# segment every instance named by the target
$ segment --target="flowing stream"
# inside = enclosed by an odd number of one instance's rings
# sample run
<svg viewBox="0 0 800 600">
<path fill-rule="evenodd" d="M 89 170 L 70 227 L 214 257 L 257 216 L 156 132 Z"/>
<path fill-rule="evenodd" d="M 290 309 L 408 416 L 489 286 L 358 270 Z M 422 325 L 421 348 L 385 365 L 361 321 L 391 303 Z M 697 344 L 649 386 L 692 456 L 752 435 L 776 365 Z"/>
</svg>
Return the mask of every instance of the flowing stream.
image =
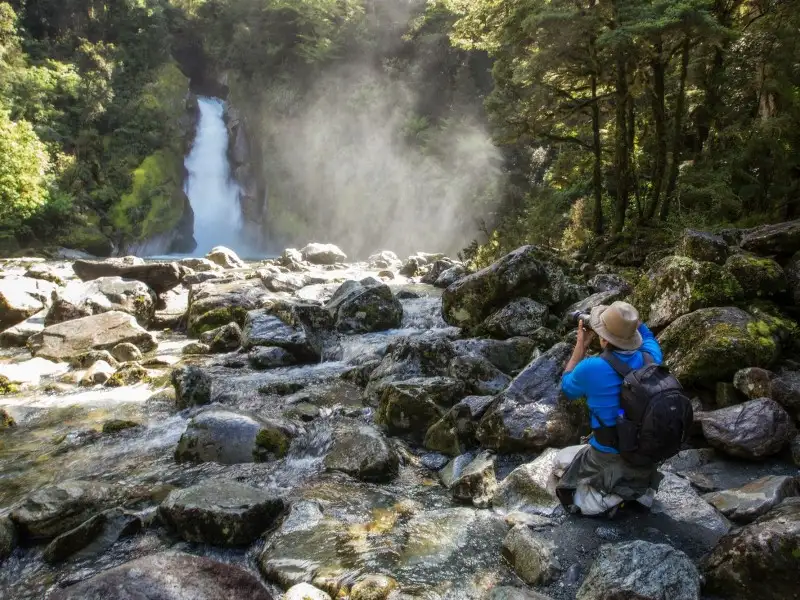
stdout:
<svg viewBox="0 0 800 600">
<path fill-rule="evenodd" d="M 188 177 L 186 184 L 186 192 L 194 213 L 194 237 L 197 243 L 195 256 L 203 256 L 216 246 L 226 246 L 244 255 L 248 253 L 243 235 L 243 219 L 240 201 L 241 189 L 231 175 L 227 154 L 228 144 L 228 132 L 224 119 L 224 103 L 217 99 L 201 96 L 198 100 L 200 114 L 195 141 L 191 150 L 185 161 Z"/>
</svg>

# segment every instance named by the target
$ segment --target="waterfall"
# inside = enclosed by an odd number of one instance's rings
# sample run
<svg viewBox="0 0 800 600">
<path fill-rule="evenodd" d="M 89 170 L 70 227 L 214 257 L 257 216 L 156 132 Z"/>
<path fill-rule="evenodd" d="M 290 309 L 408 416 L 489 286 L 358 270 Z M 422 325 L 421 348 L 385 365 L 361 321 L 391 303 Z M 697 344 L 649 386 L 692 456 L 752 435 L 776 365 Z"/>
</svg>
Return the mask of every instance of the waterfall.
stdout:
<svg viewBox="0 0 800 600">
<path fill-rule="evenodd" d="M 227 153 L 228 145 L 228 133 L 224 120 L 224 104 L 220 100 L 201 96 L 198 100 L 200 116 L 195 141 L 185 163 L 188 174 L 185 190 L 194 213 L 194 237 L 197 243 L 195 255 L 203 256 L 215 246 L 227 246 L 243 256 L 247 256 L 247 245 L 244 240 L 242 211 L 240 201 L 241 188 L 231 177 Z"/>
</svg>

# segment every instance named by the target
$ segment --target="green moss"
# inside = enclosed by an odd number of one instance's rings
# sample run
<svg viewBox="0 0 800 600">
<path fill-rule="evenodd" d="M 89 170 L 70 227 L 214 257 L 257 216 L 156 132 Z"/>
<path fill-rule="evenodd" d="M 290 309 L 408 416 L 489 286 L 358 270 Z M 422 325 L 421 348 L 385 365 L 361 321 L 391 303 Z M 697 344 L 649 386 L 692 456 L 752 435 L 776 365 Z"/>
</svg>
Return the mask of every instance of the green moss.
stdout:
<svg viewBox="0 0 800 600">
<path fill-rule="evenodd" d="M 290 441 L 288 437 L 282 432 L 277 429 L 270 428 L 268 429 L 262 429 L 258 434 L 256 438 L 256 449 L 253 456 L 259 461 L 268 460 L 271 455 L 277 458 L 283 458 L 288 452 Z"/>
<path fill-rule="evenodd" d="M 12 427 L 16 424 L 13 418 L 4 410 L 0 408 L 0 430 L 10 427 Z"/>
<path fill-rule="evenodd" d="M 10 381 L 7 377 L 0 375 L 0 396 L 5 395 L 17 393 L 19 390 L 18 386 Z"/>
<path fill-rule="evenodd" d="M 193 337 L 198 337 L 202 334 L 230 323 L 235 322 L 243 327 L 247 317 L 247 309 L 240 307 L 224 307 L 210 310 L 190 320 L 189 335 Z"/>
<path fill-rule="evenodd" d="M 737 254 L 729 258 L 725 265 L 725 270 L 737 279 L 743 290 L 745 297 L 750 298 L 768 297 L 786 291 L 787 283 L 785 273 L 778 263 L 772 259 L 743 254 Z"/>
<path fill-rule="evenodd" d="M 139 383 L 150 383 L 150 378 L 146 369 L 136 364 L 131 364 L 120 369 L 111 376 L 105 384 L 108 387 L 121 387 L 129 385 L 133 385 Z"/>
<path fill-rule="evenodd" d="M 102 432 L 106 434 L 114 433 L 139 426 L 139 423 L 134 421 L 118 419 L 113 419 L 105 422 L 103 425 Z"/>
</svg>

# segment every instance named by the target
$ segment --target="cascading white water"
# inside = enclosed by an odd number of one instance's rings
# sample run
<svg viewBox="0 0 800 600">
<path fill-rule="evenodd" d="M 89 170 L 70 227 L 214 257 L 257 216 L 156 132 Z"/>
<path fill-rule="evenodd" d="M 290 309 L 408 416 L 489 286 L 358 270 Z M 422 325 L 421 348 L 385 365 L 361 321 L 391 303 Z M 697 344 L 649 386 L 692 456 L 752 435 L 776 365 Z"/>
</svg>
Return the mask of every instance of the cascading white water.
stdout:
<svg viewBox="0 0 800 600">
<path fill-rule="evenodd" d="M 226 246 L 243 255 L 248 255 L 243 233 L 243 219 L 240 201 L 241 188 L 231 177 L 227 154 L 228 142 L 228 132 L 223 118 L 224 112 L 224 102 L 214 98 L 200 97 L 198 101 L 200 114 L 196 137 L 191 151 L 185 161 L 188 177 L 185 190 L 194 213 L 194 237 L 197 243 L 194 255 L 203 256 L 216 246 Z"/>
</svg>

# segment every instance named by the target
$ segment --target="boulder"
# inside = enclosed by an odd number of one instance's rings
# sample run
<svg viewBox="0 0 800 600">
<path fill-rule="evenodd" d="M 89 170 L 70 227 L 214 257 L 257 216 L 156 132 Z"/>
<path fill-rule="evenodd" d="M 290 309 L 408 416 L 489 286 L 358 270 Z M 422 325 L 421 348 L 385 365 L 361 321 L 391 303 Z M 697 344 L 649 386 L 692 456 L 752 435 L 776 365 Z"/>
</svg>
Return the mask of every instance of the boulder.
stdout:
<svg viewBox="0 0 800 600">
<path fill-rule="evenodd" d="M 796 371 L 782 371 L 771 380 L 770 392 L 769 396 L 780 404 L 791 414 L 800 420 L 800 372 Z"/>
<path fill-rule="evenodd" d="M 742 289 L 745 298 L 750 299 L 773 296 L 785 292 L 788 285 L 787 279 L 783 269 L 775 260 L 746 254 L 736 254 L 728 258 L 724 267 L 738 282 Z"/>
<path fill-rule="evenodd" d="M 659 338 L 665 357 L 665 363 L 684 386 L 699 384 L 710 386 L 719 381 L 730 380 L 739 369 L 753 366 L 768 367 L 778 358 L 780 349 L 772 330 L 765 322 L 757 320 L 741 309 L 730 307 L 702 309 L 679 318 L 662 332 Z"/>
<path fill-rule="evenodd" d="M 477 356 L 485 358 L 502 372 L 512 375 L 516 374 L 531 362 L 537 347 L 537 339 L 542 337 L 543 330 L 539 329 L 530 337 L 517 337 L 502 341 L 487 339 L 465 339 L 452 341 L 452 347 L 458 355 Z M 555 341 L 550 347 L 559 341 L 558 336 L 551 332 L 555 337 Z"/>
<path fill-rule="evenodd" d="M 59 286 L 63 286 L 65 282 L 58 270 L 50 266 L 42 264 L 34 264 L 24 274 L 25 277 L 47 281 Z"/>
<path fill-rule="evenodd" d="M 244 268 L 247 266 L 245 262 L 241 260 L 237 254 L 231 249 L 221 246 L 217 246 L 208 253 L 205 258 L 215 264 L 218 265 L 224 269 L 231 269 Z"/>
<path fill-rule="evenodd" d="M 15 527 L 12 521 L 6 517 L 0 517 L 0 563 L 10 556 L 16 546 L 17 537 Z"/>
<path fill-rule="evenodd" d="M 588 281 L 588 287 L 592 293 L 607 292 L 617 290 L 626 295 L 630 293 L 633 289 L 626 279 L 619 275 L 611 273 L 602 273 L 596 275 Z"/>
<path fill-rule="evenodd" d="M 568 323 L 571 314 L 578 313 L 590 313 L 593 308 L 602 305 L 609 305 L 618 300 L 621 300 L 625 295 L 624 291 L 617 289 L 611 289 L 613 290 L 597 292 L 588 297 L 570 305 L 564 314 Z M 570 325 L 574 325 L 573 321 Z"/>
<path fill-rule="evenodd" d="M 374 270 L 393 269 L 398 269 L 402 265 L 402 261 L 397 256 L 394 252 L 385 250 L 371 255 L 368 259 L 369 268 Z"/>
<path fill-rule="evenodd" d="M 211 401 L 211 396 L 212 378 L 206 371 L 199 367 L 195 366 L 187 366 L 176 369 L 172 372 L 171 379 L 175 391 L 176 399 L 176 403 L 179 409 L 209 404 Z"/>
<path fill-rule="evenodd" d="M 50 597 L 54 600 L 107 600 L 113 598 L 121 599 L 198 600 L 272 600 L 272 596 L 267 592 L 258 579 L 246 571 L 228 564 L 209 559 L 176 552 L 163 552 L 141 558 L 102 572 L 88 580 L 57 591 Z"/>
<path fill-rule="evenodd" d="M 14 326 L 39 313 L 49 302 L 51 294 L 58 287 L 54 284 L 36 279 L 21 277 L 7 277 L 0 280 L 0 330 Z"/>
<path fill-rule="evenodd" d="M 526 525 L 517 525 L 511 529 L 503 542 L 503 556 L 520 578 L 529 585 L 547 585 L 558 577 L 561 567 L 555 552 L 555 544 L 535 534 Z"/>
<path fill-rule="evenodd" d="M 184 489 L 172 491 L 159 507 L 159 516 L 186 541 L 228 547 L 247 546 L 271 527 L 283 510 L 283 501 L 260 489 L 234 482 L 224 481 L 212 481 Z"/>
<path fill-rule="evenodd" d="M 476 435 L 483 446 L 504 453 L 536 451 L 552 446 L 561 447 L 569 445 L 576 440 L 578 432 L 560 389 L 560 378 L 566 361 L 572 350 L 565 342 L 555 346 L 529 364 L 511 383 L 507 389 L 498 396 L 481 421 Z"/>
<path fill-rule="evenodd" d="M 727 517 L 739 523 L 749 523 L 766 513 L 788 497 L 800 496 L 800 479 L 796 477 L 771 475 L 755 480 L 741 487 L 710 493 L 702 497 Z"/>
<path fill-rule="evenodd" d="M 108 259 L 102 261 L 78 260 L 73 263 L 73 269 L 76 275 L 84 282 L 104 278 L 119 278 L 138 281 L 144 284 L 157 294 L 161 294 L 178 286 L 182 281 L 185 271 L 174 262 L 166 263 L 147 263 L 122 259 Z"/>
<path fill-rule="evenodd" d="M 248 350 L 257 347 L 274 347 L 281 348 L 292 354 L 298 362 L 314 362 L 319 360 L 320 354 L 311 345 L 303 329 L 297 328 L 278 317 L 261 310 L 254 310 L 247 313 L 243 331 L 243 347 Z"/>
<path fill-rule="evenodd" d="M 506 586 L 496 586 L 491 589 L 486 600 L 552 600 L 552 598 L 531 590 L 521 588 Z"/>
<path fill-rule="evenodd" d="M 44 330 L 45 326 L 44 322 L 47 311 L 41 310 L 32 316 L 15 325 L 0 332 L 0 348 L 24 347 L 32 336 Z"/>
<path fill-rule="evenodd" d="M 42 540 L 51 539 L 81 524 L 96 513 L 101 511 L 111 498 L 111 486 L 97 482 L 74 480 L 69 480 L 41 488 L 32 493 L 9 514 L 19 534 L 24 540 Z"/>
<path fill-rule="evenodd" d="M 750 230 L 742 237 L 740 244 L 744 250 L 758 254 L 765 255 L 791 256 L 800 250 L 800 220 L 771 225 L 767 225 Z"/>
<path fill-rule="evenodd" d="M 700 600 L 700 576 L 692 561 L 683 552 L 665 544 L 655 544 L 640 540 L 616 544 L 609 544 L 602 546 L 586 578 L 577 593 L 576 600 L 609 600 L 613 599 L 660 600 Z"/>
<path fill-rule="evenodd" d="M 410 337 L 400 337 L 388 345 L 385 354 L 380 363 L 371 373 L 367 387 L 366 394 L 372 404 L 376 405 L 382 396 L 383 390 L 389 383 L 402 381 L 417 378 L 427 378 L 448 375 L 451 361 L 456 355 L 453 345 L 448 341 L 440 338 Z"/>
<path fill-rule="evenodd" d="M 427 271 L 423 276 L 420 281 L 425 284 L 432 285 L 434 284 L 442 273 L 457 264 L 456 262 L 448 258 L 443 258 L 435 261 L 427 267 Z"/>
<path fill-rule="evenodd" d="M 445 411 L 457 403 L 465 394 L 465 388 L 463 383 L 454 379 L 445 377 L 429 377 L 390 382 L 383 386 L 375 421 L 385 427 L 391 436 L 407 434 L 417 441 L 422 441 L 429 428 L 444 415 Z"/>
<path fill-rule="evenodd" d="M 336 330 L 342 333 L 366 333 L 391 329 L 399 327 L 402 321 L 403 311 L 402 305 L 399 300 L 395 298 L 388 286 L 372 278 L 366 278 L 360 281 L 347 281 L 339 287 L 329 301 L 325 304 L 325 308 L 331 316 Z"/>
<path fill-rule="evenodd" d="M 198 355 L 209 354 L 211 350 L 209 345 L 201 342 L 191 342 L 182 348 L 182 355 Z"/>
<path fill-rule="evenodd" d="M 491 452 L 485 451 L 467 461 L 461 461 L 457 458 L 453 460 L 443 472 L 443 479 L 447 479 L 447 485 L 454 500 L 461 502 L 468 502 L 478 507 L 487 507 L 498 485 L 495 477 L 494 460 Z"/>
<path fill-rule="evenodd" d="M 788 498 L 754 522 L 732 532 L 723 538 L 710 554 L 702 561 L 702 568 L 705 579 L 705 592 L 730 600 L 751 600 L 755 598 L 767 600 L 787 600 L 798 596 L 798 541 L 800 537 L 800 498 Z"/>
<path fill-rule="evenodd" d="M 479 326 L 478 330 L 482 334 L 499 339 L 507 339 L 513 337 L 529 335 L 547 323 L 549 314 L 548 307 L 529 298 L 521 298 L 511 302 L 503 308 L 492 314 Z"/>
<path fill-rule="evenodd" d="M 704 535 L 707 540 L 715 541 L 730 530 L 731 524 L 725 517 L 698 495 L 689 481 L 673 473 L 665 472 L 660 484 L 651 509 L 652 514 L 662 514 L 676 522 L 687 525 L 690 529 Z"/>
<path fill-rule="evenodd" d="M 300 250 L 303 260 L 313 264 L 332 265 L 345 262 L 348 256 L 334 244 L 310 243 Z"/>
<path fill-rule="evenodd" d="M 296 357 L 284 349 L 277 347 L 254 347 L 248 355 L 248 361 L 251 367 L 258 370 L 261 370 L 293 365 L 297 362 Z"/>
<path fill-rule="evenodd" d="M 442 297 L 442 313 L 445 321 L 451 325 L 469 329 L 477 326 L 494 312 L 514 298 L 527 297 L 549 306 L 562 303 L 567 295 L 567 278 L 555 259 L 543 251 L 533 246 L 523 246 L 486 268 L 459 280 L 446 289 Z"/>
<path fill-rule="evenodd" d="M 671 256 L 658 261 L 640 280 L 636 287 L 633 303 L 639 309 L 642 319 L 654 328 L 664 327 L 682 316 L 704 308 L 729 305 L 743 293 L 737 280 L 727 271 L 717 264 L 709 262 L 700 262 L 684 257 Z"/>
<path fill-rule="evenodd" d="M 143 356 L 141 350 L 136 346 L 128 342 L 127 342 L 116 345 L 110 352 L 111 354 L 118 362 L 133 362 L 142 360 Z"/>
<path fill-rule="evenodd" d="M 299 583 L 289 588 L 283 596 L 282 600 L 331 600 L 331 596 L 327 593 L 307 583 Z"/>
<path fill-rule="evenodd" d="M 119 311 L 111 311 L 45 327 L 43 331 L 32 336 L 28 341 L 28 346 L 34 356 L 56 361 L 67 361 L 91 350 L 109 350 L 121 343 L 131 343 L 143 352 L 148 352 L 158 347 L 154 337 L 139 325 L 133 316 Z"/>
<path fill-rule="evenodd" d="M 461 455 L 470 449 L 478 446 L 476 431 L 479 421 L 493 401 L 493 396 L 469 396 L 463 399 L 452 408 L 438 421 L 431 426 L 426 433 L 424 441 L 425 448 L 453 456 Z"/>
<path fill-rule="evenodd" d="M 723 264 L 728 256 L 728 245 L 723 237 L 708 232 L 686 229 L 676 247 L 676 254 L 698 261 L 705 262 L 711 262 L 719 264 Z"/>
<path fill-rule="evenodd" d="M 739 370 L 734 374 L 733 383 L 736 389 L 749 399 L 756 399 L 766 397 L 771 397 L 772 391 L 771 381 L 774 375 L 770 371 L 756 367 L 752 367 Z"/>
<path fill-rule="evenodd" d="M 192 287 L 188 302 L 188 331 L 191 336 L 198 337 L 205 332 L 232 322 L 244 326 L 249 311 L 261 308 L 268 302 L 271 296 L 259 279 L 249 279 L 240 281 L 208 282 Z"/>
<path fill-rule="evenodd" d="M 105 384 L 115 372 L 115 368 L 105 361 L 103 360 L 98 360 L 89 367 L 81 379 L 81 385 L 87 386 L 100 385 Z"/>
<path fill-rule="evenodd" d="M 121 509 L 117 508 L 97 514 L 75 528 L 60 535 L 48 544 L 43 553 L 43 559 L 50 564 L 54 564 L 64 561 L 77 553 L 82 559 L 100 555 L 109 549 L 120 537 L 134 535 L 142 530 L 142 520 L 134 514 L 128 513 Z"/>
<path fill-rule="evenodd" d="M 468 393 L 479 395 L 494 395 L 504 391 L 511 381 L 510 377 L 498 369 L 483 357 L 470 357 L 458 356 L 451 361 L 449 372 L 452 377 L 463 382 Z"/>
<path fill-rule="evenodd" d="M 555 487 L 556 481 L 553 473 L 556 466 L 556 461 L 559 451 L 549 447 L 538 458 L 531 462 L 520 466 L 515 469 L 500 483 L 495 492 L 492 501 L 492 506 L 506 514 L 515 512 L 519 512 L 536 515 L 551 516 L 559 505 L 555 495 Z"/>
<path fill-rule="evenodd" d="M 773 455 L 781 451 L 789 442 L 795 431 L 791 418 L 781 406 L 773 400 L 762 398 L 718 410 L 698 414 L 694 417 L 702 423 L 703 434 L 711 445 L 732 456 L 748 459 L 758 459 Z"/>
<path fill-rule="evenodd" d="M 392 578 L 385 575 L 373 574 L 363 576 L 352 586 L 350 593 L 350 600 L 388 600 L 391 593 L 399 587 L 398 582 Z"/>
<path fill-rule="evenodd" d="M 62 290 L 54 292 L 51 306 L 45 318 L 45 326 L 111 311 L 125 312 L 134 316 L 140 325 L 147 327 L 155 314 L 156 297 L 153 291 L 142 282 L 133 280 L 124 280 L 118 277 L 103 277 L 88 282 L 72 281 Z"/>
<path fill-rule="evenodd" d="M 208 409 L 192 418 L 189 422 L 186 430 L 181 437 L 175 452 L 175 459 L 179 462 L 215 462 L 221 464 L 231 464 L 260 462 L 283 457 L 288 451 L 291 439 L 297 435 L 297 430 L 292 425 L 273 419 L 267 420 L 243 413 L 222 409 Z"/>
<path fill-rule="evenodd" d="M 242 346 L 243 342 L 243 333 L 241 328 L 237 323 L 232 322 L 217 329 L 212 339 L 209 344 L 210 352 L 217 353 L 230 352 L 235 350 Z"/>
<path fill-rule="evenodd" d="M 185 327 L 186 323 L 186 316 L 188 309 L 188 304 L 189 292 L 188 288 L 181 286 L 160 294 L 157 301 L 156 310 L 150 323 L 150 327 L 154 330 L 163 329 L 181 329 Z"/>
<path fill-rule="evenodd" d="M 106 382 L 106 387 L 122 387 L 150 381 L 149 371 L 137 363 L 129 363 L 119 368 Z"/>
<path fill-rule="evenodd" d="M 221 272 L 222 270 L 221 266 L 214 262 L 206 258 L 182 258 L 178 263 L 180 265 L 188 268 L 195 272 L 201 273 L 212 272 Z"/>
<path fill-rule="evenodd" d="M 324 459 L 324 465 L 327 470 L 342 472 L 364 481 L 383 483 L 391 481 L 399 472 L 399 457 L 394 448 L 382 433 L 374 427 L 349 419 L 341 419 L 334 424 L 332 434 L 332 443 Z"/>
<path fill-rule="evenodd" d="M 10 415 L 5 409 L 0 409 L 0 430 L 15 426 L 16 424 L 14 420 Z M 0 380 L 0 395 L 5 395 L 8 385 L 7 381 Z"/>
<path fill-rule="evenodd" d="M 443 271 L 433 283 L 434 286 L 438 288 L 447 288 L 469 274 L 469 271 L 463 265 L 457 264 Z"/>
</svg>

